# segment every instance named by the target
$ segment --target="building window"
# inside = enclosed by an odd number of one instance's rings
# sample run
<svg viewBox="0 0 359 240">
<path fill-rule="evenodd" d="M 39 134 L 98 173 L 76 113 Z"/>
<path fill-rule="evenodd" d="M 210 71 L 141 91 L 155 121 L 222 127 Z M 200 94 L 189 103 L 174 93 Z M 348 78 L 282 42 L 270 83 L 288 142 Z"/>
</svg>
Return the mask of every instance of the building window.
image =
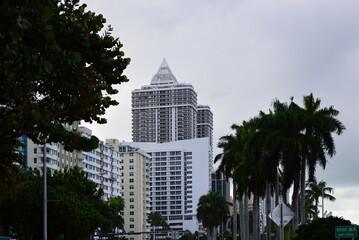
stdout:
<svg viewBox="0 0 359 240">
<path fill-rule="evenodd" d="M 130 196 L 134 196 L 134 192 L 130 192 L 129 194 Z"/>
<path fill-rule="evenodd" d="M 134 222 L 134 218 L 130 218 L 130 220 L 129 218 L 130 222 Z"/>
<path fill-rule="evenodd" d="M 34 158 L 34 163 L 37 163 L 37 158 Z"/>
<path fill-rule="evenodd" d="M 130 209 L 134 209 L 134 205 L 130 205 L 130 207 L 129 205 Z"/>
<path fill-rule="evenodd" d="M 129 185 L 129 189 L 134 189 L 134 185 Z"/>
<path fill-rule="evenodd" d="M 129 168 L 130 169 L 134 169 L 134 165 L 130 165 Z"/>
<path fill-rule="evenodd" d="M 130 183 L 134 182 L 134 179 L 132 178 L 130 179 L 129 180 Z"/>
<path fill-rule="evenodd" d="M 134 215 L 134 211 L 130 211 L 130 215 Z"/>
<path fill-rule="evenodd" d="M 134 172 L 130 172 L 129 175 L 130 176 L 134 176 Z"/>
<path fill-rule="evenodd" d="M 134 202 L 134 198 L 130 198 L 130 202 Z"/>
<path fill-rule="evenodd" d="M 132 224 L 131 223 L 130 228 L 134 228 L 134 225 Z"/>
<path fill-rule="evenodd" d="M 34 152 L 36 155 L 37 151 L 37 148 L 34 148 Z"/>
<path fill-rule="evenodd" d="M 129 159 L 129 163 L 134 163 L 134 159 Z"/>
</svg>

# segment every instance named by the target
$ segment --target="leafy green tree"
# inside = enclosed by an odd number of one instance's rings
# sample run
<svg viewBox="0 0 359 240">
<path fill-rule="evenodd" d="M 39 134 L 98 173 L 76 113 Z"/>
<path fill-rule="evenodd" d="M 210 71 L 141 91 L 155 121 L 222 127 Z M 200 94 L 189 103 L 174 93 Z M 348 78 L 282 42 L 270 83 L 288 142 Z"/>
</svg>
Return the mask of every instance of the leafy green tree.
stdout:
<svg viewBox="0 0 359 240">
<path fill-rule="evenodd" d="M 330 216 L 331 217 L 324 218 L 320 218 L 316 219 L 309 223 L 300 225 L 297 231 L 297 235 L 292 239 L 294 240 L 335 240 L 335 227 L 338 226 L 345 226 L 354 225 L 348 220 L 346 220 L 342 218 Z M 350 238 L 341 238 L 341 240 L 348 240 L 352 238 Z"/>
<path fill-rule="evenodd" d="M 190 231 L 186 230 L 188 231 L 185 231 L 183 235 L 178 239 L 181 240 L 197 240 L 198 238 L 197 239 L 194 233 L 193 235 Z"/>
<path fill-rule="evenodd" d="M 19 175 L 19 187 L 14 197 L 10 198 L 6 196 L 0 206 L 0 224 L 2 227 L 3 231 L 2 235 L 10 236 L 11 232 L 14 238 L 30 240 L 33 239 L 41 239 L 42 235 L 42 220 L 43 186 L 42 188 L 43 181 L 39 172 L 30 170 L 22 170 Z"/>
<path fill-rule="evenodd" d="M 76 240 L 88 239 L 91 234 L 97 229 L 106 226 L 111 230 L 116 227 L 121 228 L 123 221 L 122 217 L 118 214 L 118 210 L 121 209 L 123 201 L 119 198 L 114 198 L 106 202 L 103 199 L 103 193 L 102 189 L 97 189 L 97 184 L 87 178 L 86 173 L 76 167 L 60 172 L 56 171 L 53 175 L 48 174 L 48 235 L 49 239 L 56 239 L 62 235 L 65 239 Z M 38 171 L 27 170 L 22 173 L 21 187 L 16 193 L 15 200 L 8 199 L 0 206 L 0 224 L 9 228 L 16 238 L 23 239 L 41 239 L 42 235 L 42 202 L 43 186 L 42 177 Z"/>
<path fill-rule="evenodd" d="M 215 227 L 227 221 L 229 215 L 229 211 L 228 207 L 229 203 L 227 203 L 224 197 L 217 192 L 210 191 L 209 193 L 200 197 L 197 207 L 197 217 L 198 221 L 202 222 L 203 227 L 207 229 L 207 239 L 215 239 L 216 236 Z"/>
<path fill-rule="evenodd" d="M 121 211 L 123 211 L 125 204 L 124 200 L 122 197 L 118 196 L 119 197 L 112 197 L 105 201 L 102 206 L 100 211 L 103 217 L 101 226 L 100 227 L 100 232 L 103 233 L 114 233 L 116 229 L 116 228 L 121 229 L 123 229 L 124 221 L 123 217 L 120 214 Z"/>
<path fill-rule="evenodd" d="M 112 27 L 103 28 L 106 21 L 102 15 L 87 11 L 85 4 L 80 5 L 78 0 L 42 0 L 38 1 L 28 0 L 19 1 L 3 0 L 0 4 L 0 81 L 0 126 L 0 151 L 1 155 L 0 164 L 0 201 L 11 185 L 7 183 L 14 171 L 14 162 L 20 159 L 14 149 L 18 144 L 17 138 L 26 135 L 36 143 L 51 142 L 63 143 L 68 150 L 78 149 L 89 150 L 97 146 L 98 139 L 94 137 L 90 139 L 82 138 L 79 133 L 65 129 L 64 124 L 71 124 L 75 121 L 105 123 L 106 119 L 102 117 L 110 106 L 119 104 L 110 96 L 118 92 L 113 85 L 129 81 L 122 73 L 130 61 L 124 57 L 119 40 L 111 35 Z"/>
</svg>

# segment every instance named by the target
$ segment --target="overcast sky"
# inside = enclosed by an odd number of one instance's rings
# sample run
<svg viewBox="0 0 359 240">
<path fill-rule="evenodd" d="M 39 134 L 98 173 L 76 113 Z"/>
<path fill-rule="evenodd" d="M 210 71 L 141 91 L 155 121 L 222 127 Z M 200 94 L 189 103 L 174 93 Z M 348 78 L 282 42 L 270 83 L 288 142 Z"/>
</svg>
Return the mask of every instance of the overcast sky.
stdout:
<svg viewBox="0 0 359 240">
<path fill-rule="evenodd" d="M 121 103 L 117 106 L 110 108 L 106 115 L 108 123 L 102 126 L 92 125 L 93 133 L 103 140 L 108 138 L 131 141 L 131 91 L 149 83 L 165 57 L 172 71 L 179 82 L 192 83 L 198 95 L 198 104 L 209 104 L 214 114 L 214 144 L 218 142 L 218 137 L 231 133 L 230 126 L 256 116 L 260 110 L 267 111 L 275 98 L 287 102 L 292 95 L 296 103 L 301 103 L 303 95 L 312 94 L 322 100 L 322 107 L 332 105 L 340 111 L 339 118 L 347 128 L 343 135 L 336 137 L 337 155 L 330 160 L 325 172 L 318 170 L 318 180 L 323 180 L 335 189 L 335 196 L 337 200 L 333 203 L 325 202 L 325 209 L 332 212 L 334 216 L 342 216 L 359 225 L 359 160 L 359 107 L 359 1 L 353 0 L 188 0 L 82 0 L 88 4 L 88 9 L 104 15 L 108 23 L 114 27 L 114 35 L 120 38 L 126 56 L 132 60 L 125 73 L 131 81 L 119 87 L 120 93 L 114 97 Z"/>
</svg>

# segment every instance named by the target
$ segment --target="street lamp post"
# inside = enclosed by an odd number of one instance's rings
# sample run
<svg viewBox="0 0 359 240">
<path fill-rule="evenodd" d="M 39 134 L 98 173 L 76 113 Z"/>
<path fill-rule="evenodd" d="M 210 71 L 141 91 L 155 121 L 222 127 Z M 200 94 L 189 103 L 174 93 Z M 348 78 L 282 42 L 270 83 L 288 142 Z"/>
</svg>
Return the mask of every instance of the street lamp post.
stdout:
<svg viewBox="0 0 359 240">
<path fill-rule="evenodd" d="M 317 186 L 317 188 L 321 191 L 322 203 L 321 208 L 322 206 L 322 218 L 324 218 L 324 189 L 321 187 Z"/>
<path fill-rule="evenodd" d="M 46 153 L 46 141 L 43 148 L 43 240 L 47 240 L 47 174 L 46 167 L 47 169 L 46 162 L 47 164 Z"/>
<path fill-rule="evenodd" d="M 324 218 L 324 189 L 323 188 L 319 188 L 322 190 L 322 218 Z"/>
</svg>

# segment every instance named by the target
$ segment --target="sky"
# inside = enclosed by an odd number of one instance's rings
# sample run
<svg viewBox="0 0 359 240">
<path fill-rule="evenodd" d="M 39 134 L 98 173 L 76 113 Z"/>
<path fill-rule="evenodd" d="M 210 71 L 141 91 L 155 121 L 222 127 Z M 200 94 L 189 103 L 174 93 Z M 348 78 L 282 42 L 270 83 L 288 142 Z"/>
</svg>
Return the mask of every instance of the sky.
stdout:
<svg viewBox="0 0 359 240">
<path fill-rule="evenodd" d="M 332 105 L 340 111 L 338 118 L 347 127 L 343 134 L 335 137 L 337 155 L 330 159 L 325 171 L 318 168 L 317 173 L 318 181 L 322 180 L 335 189 L 336 202 L 325 201 L 325 210 L 359 225 L 359 108 L 359 19 L 359 0 L 353 0 L 182 0 L 81 0 L 88 5 L 87 9 L 104 15 L 108 23 L 114 28 L 113 35 L 120 38 L 126 56 L 132 60 L 124 74 L 131 80 L 117 87 L 120 93 L 113 97 L 121 104 L 109 109 L 105 116 L 109 122 L 104 125 L 88 125 L 96 136 L 103 140 L 107 138 L 116 138 L 120 140 L 131 141 L 131 91 L 149 83 L 165 57 L 178 82 L 192 83 L 198 95 L 198 103 L 209 105 L 214 114 L 214 145 L 218 142 L 219 137 L 232 133 L 230 126 L 234 123 L 238 124 L 257 115 L 261 110 L 267 112 L 273 100 L 288 101 L 293 96 L 296 103 L 301 104 L 303 95 L 313 93 L 314 97 L 321 98 L 323 108 Z M 214 154 L 220 153 L 220 149 L 214 148 Z"/>
</svg>

